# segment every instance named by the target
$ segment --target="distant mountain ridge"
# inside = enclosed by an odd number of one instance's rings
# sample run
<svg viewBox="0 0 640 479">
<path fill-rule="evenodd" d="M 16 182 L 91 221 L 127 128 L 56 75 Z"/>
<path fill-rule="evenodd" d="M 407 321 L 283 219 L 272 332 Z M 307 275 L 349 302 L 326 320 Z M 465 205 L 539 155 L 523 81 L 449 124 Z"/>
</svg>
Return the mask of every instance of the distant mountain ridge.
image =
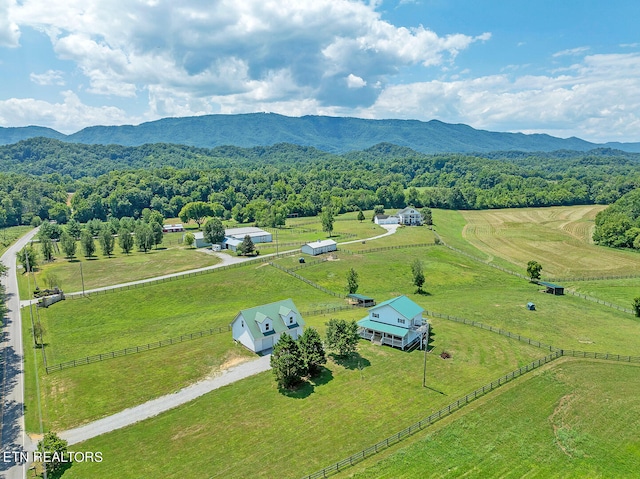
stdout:
<svg viewBox="0 0 640 479">
<path fill-rule="evenodd" d="M 545 152 L 561 150 L 586 151 L 598 148 L 612 148 L 629 152 L 640 152 L 640 143 L 624 143 L 614 142 L 602 144 L 592 143 L 575 137 L 563 139 L 544 134 L 507 133 L 478 130 L 463 124 L 450 124 L 435 120 L 428 121 L 387 119 L 375 120 L 344 117 L 313 116 L 291 117 L 270 113 L 253 113 L 232 115 L 211 115 L 177 118 L 166 118 L 133 126 L 95 126 L 86 128 L 70 135 L 65 135 L 49 128 L 33 126 L 16 128 L 0 128 L 0 146 L 35 137 L 45 137 L 73 143 L 133 146 L 157 143 L 165 143 L 207 148 L 229 145 L 246 148 L 284 143 L 313 147 L 329 153 L 341 154 L 351 151 L 360 151 L 381 143 L 387 143 L 410 148 L 421 153 L 485 153 L 499 151 Z"/>
</svg>

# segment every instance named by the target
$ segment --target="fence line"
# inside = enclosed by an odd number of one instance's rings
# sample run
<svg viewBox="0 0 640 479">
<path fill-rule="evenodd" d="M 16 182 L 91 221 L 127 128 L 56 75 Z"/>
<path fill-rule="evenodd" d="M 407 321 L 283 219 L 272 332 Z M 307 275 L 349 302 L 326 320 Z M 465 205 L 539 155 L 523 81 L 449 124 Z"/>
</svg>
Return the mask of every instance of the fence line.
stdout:
<svg viewBox="0 0 640 479">
<path fill-rule="evenodd" d="M 592 281 L 604 280 L 627 279 L 635 279 L 640 278 L 640 274 L 630 274 L 628 275 L 619 275 L 607 276 L 579 277 L 551 278 L 557 282 L 569 282 Z"/>
<path fill-rule="evenodd" d="M 341 249 L 344 253 L 345 251 L 351 254 L 363 254 L 384 251 L 399 249 L 413 248 L 428 247 L 437 246 L 437 243 L 420 243 L 416 244 L 394 245 L 382 247 L 372 248 L 360 250 L 349 250 Z"/>
<path fill-rule="evenodd" d="M 212 268 L 198 271 L 192 271 L 181 273 L 166 277 L 154 279 L 147 281 L 112 287 L 104 290 L 85 292 L 74 292 L 65 294 L 65 299 L 77 299 L 89 296 L 101 295 L 126 290 L 135 289 L 178 280 L 209 274 L 219 271 L 224 271 L 254 264 L 269 262 L 274 258 L 281 258 L 299 254 L 299 251 L 290 251 L 256 258 L 241 262 Z"/>
<path fill-rule="evenodd" d="M 272 262 L 269 262 L 270 265 L 285 272 L 298 279 L 317 289 L 333 296 L 341 298 L 345 298 L 347 296 L 337 293 L 307 279 L 291 270 Z"/>
<path fill-rule="evenodd" d="M 114 358 L 160 348 L 166 346 L 200 338 L 206 336 L 230 331 L 230 325 L 225 327 L 212 328 L 194 333 L 182 335 L 176 338 L 171 338 L 143 345 L 107 352 L 69 361 L 46 367 L 46 373 L 62 370 Z"/>
<path fill-rule="evenodd" d="M 467 404 L 522 375 L 532 371 L 563 356 L 607 360 L 634 363 L 640 363 L 640 357 L 628 356 L 622 356 L 617 354 L 588 352 L 557 349 L 550 354 L 529 364 L 511 372 L 472 392 L 425 418 L 369 447 L 342 460 L 304 477 L 303 479 L 313 479 L 324 478 L 353 465 L 397 443 L 456 411 Z"/>
<path fill-rule="evenodd" d="M 593 302 L 604 305 L 608 307 L 616 309 L 627 313 L 634 314 L 634 311 L 632 310 L 597 298 L 580 293 L 576 292 L 577 291 L 565 289 L 565 292 L 577 297 Z"/>
<path fill-rule="evenodd" d="M 551 351 L 559 351 L 560 349 L 548 344 L 542 343 L 536 340 L 498 328 L 475 321 L 435 312 L 425 310 L 425 313 L 429 316 L 435 317 L 472 326 L 499 334 L 528 344 L 539 348 Z"/>
<path fill-rule="evenodd" d="M 306 476 L 302 479 L 314 479 L 326 477 L 365 459 L 377 453 L 427 427 L 441 419 L 448 416 L 465 405 L 522 375 L 534 370 L 562 356 L 561 351 L 556 351 L 529 364 L 511 372 L 472 392 L 418 422 L 379 442 L 363 450 L 312 474 Z"/>
</svg>

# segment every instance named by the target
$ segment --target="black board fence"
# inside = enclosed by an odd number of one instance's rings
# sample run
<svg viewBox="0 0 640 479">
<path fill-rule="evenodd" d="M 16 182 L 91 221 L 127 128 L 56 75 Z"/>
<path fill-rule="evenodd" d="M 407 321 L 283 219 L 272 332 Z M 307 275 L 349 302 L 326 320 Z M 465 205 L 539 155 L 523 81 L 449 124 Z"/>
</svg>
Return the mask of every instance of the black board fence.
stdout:
<svg viewBox="0 0 640 479">
<path fill-rule="evenodd" d="M 210 274 L 221 271 L 225 271 L 251 265 L 269 262 L 275 258 L 280 258 L 298 255 L 300 251 L 290 251 L 277 254 L 273 254 L 223 266 L 214 266 L 210 268 L 196 271 L 188 271 L 181 273 L 176 273 L 169 276 L 152 279 L 148 281 L 142 280 L 128 284 L 117 285 L 94 291 L 81 292 L 79 291 L 65 294 L 65 299 L 76 299 L 107 294 L 122 291 L 141 288 L 163 283 Z"/>
<path fill-rule="evenodd" d="M 151 350 L 200 338 L 211 335 L 231 331 L 231 326 L 229 325 L 224 327 L 212 328 L 194 333 L 186 334 L 176 337 L 118 350 L 98 354 L 61 363 L 46 367 L 46 373 L 48 374 L 52 372 L 80 366 L 115 358 Z"/>
<path fill-rule="evenodd" d="M 382 451 L 447 416 L 471 402 L 520 376 L 536 369 L 562 356 L 561 351 L 554 352 L 525 366 L 511 372 L 472 392 L 421 420 L 375 444 L 342 460 L 304 477 L 303 479 L 314 479 L 323 478 L 338 472 Z"/>
<path fill-rule="evenodd" d="M 272 262 L 269 262 L 270 265 L 296 278 L 317 289 L 335 297 L 341 298 L 345 298 L 346 296 L 342 294 L 332 291 L 312 281 L 307 279 L 300 275 L 296 273 L 292 270 Z"/>
<path fill-rule="evenodd" d="M 577 297 L 609 307 L 627 313 L 634 314 L 634 311 L 632 309 L 626 308 L 594 297 L 577 292 L 573 290 L 565 289 L 565 294 L 570 294 Z"/>
</svg>

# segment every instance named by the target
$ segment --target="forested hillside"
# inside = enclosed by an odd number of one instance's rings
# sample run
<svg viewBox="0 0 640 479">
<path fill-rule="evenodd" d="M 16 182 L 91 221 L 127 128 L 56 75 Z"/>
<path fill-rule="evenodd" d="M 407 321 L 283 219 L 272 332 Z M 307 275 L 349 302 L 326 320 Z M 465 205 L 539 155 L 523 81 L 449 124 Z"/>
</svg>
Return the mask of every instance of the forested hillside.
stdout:
<svg viewBox="0 0 640 479">
<path fill-rule="evenodd" d="M 534 154 L 511 152 L 477 156 L 455 154 L 427 155 L 386 143 L 361 151 L 336 156 L 313 148 L 286 144 L 255 148 L 221 147 L 209 149 L 163 144 L 134 147 L 71 144 L 40 138 L 0 147 L 1 188 L 0 193 L 0 221 L 6 225 L 30 223 L 34 216 L 64 223 L 72 216 L 80 222 L 111 217 L 139 217 L 145 207 L 158 211 L 165 217 L 175 217 L 186 203 L 197 201 L 211 202 L 217 215 L 245 222 L 279 214 L 315 215 L 325 206 L 330 206 L 337 212 L 371 209 L 378 204 L 391 210 L 409 205 L 459 209 L 473 209 L 601 203 L 609 204 L 640 185 L 640 155 L 604 149 L 583 153 L 566 151 Z M 67 207 L 67 192 L 72 195 Z"/>
<path fill-rule="evenodd" d="M 596 243 L 603 245 L 615 247 L 623 247 L 640 249 L 640 189 L 636 189 L 620 197 L 616 202 L 596 216 L 596 227 L 593 238 Z"/>
<path fill-rule="evenodd" d="M 414 120 L 384 119 L 378 120 L 355 118 L 320 116 L 290 117 L 271 113 L 231 114 L 210 115 L 176 118 L 166 118 L 137 125 L 111 126 L 92 126 L 69 135 L 38 127 L 0 128 L 0 145 L 38 136 L 43 136 L 73 143 L 134 146 L 152 143 L 167 143 L 206 148 L 229 145 L 246 148 L 286 143 L 311 147 L 337 154 L 366 149 L 380 143 L 392 143 L 424 153 L 485 153 L 495 151 L 524 151 L 528 152 L 566 150 L 585 151 L 602 146 L 609 146 L 632 152 L 640 152 L 640 143 L 622 143 L 598 145 L 575 137 L 564 139 L 542 134 L 525 134 L 479 130 L 463 124 L 450 124 L 435 120 L 426 122 Z"/>
</svg>

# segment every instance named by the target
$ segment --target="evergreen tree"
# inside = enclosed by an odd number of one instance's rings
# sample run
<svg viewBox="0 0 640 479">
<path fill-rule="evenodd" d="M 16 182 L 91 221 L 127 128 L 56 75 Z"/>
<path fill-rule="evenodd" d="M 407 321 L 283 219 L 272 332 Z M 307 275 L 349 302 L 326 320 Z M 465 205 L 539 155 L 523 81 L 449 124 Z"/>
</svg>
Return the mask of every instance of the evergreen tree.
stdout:
<svg viewBox="0 0 640 479">
<path fill-rule="evenodd" d="M 423 223 L 430 226 L 433 225 L 432 211 L 431 208 L 426 207 L 421 210 L 421 214 L 423 219 Z"/>
<path fill-rule="evenodd" d="M 42 465 L 48 473 L 55 473 L 69 466 L 67 455 L 68 442 L 62 439 L 54 432 L 49 431 L 45 434 L 43 438 L 38 444 L 37 449 L 44 457 L 44 453 L 48 453 L 47 456 L 50 459 Z"/>
<path fill-rule="evenodd" d="M 365 220 L 365 216 L 362 210 L 359 210 L 357 217 L 357 220 L 361 222 Z"/>
<path fill-rule="evenodd" d="M 636 317 L 640 317 L 640 297 L 636 297 L 633 301 L 633 310 Z"/>
<path fill-rule="evenodd" d="M 326 363 L 326 356 L 320 335 L 315 328 L 307 328 L 299 339 L 298 344 L 300 351 L 305 373 L 314 376 L 318 374 L 322 365 Z"/>
<path fill-rule="evenodd" d="M 298 346 L 292 338 L 287 333 L 283 333 L 273 349 L 270 361 L 270 363 L 278 385 L 281 388 L 290 388 L 299 382 L 304 372 L 304 364 Z"/>
<path fill-rule="evenodd" d="M 243 255 L 247 255 L 252 254 L 255 250 L 255 246 L 250 236 L 246 234 L 240 246 L 241 252 Z"/>
<path fill-rule="evenodd" d="M 60 244 L 64 254 L 66 258 L 70 259 L 74 258 L 76 254 L 76 250 L 77 246 L 75 238 L 70 235 L 66 230 L 60 237 Z"/>
<path fill-rule="evenodd" d="M 347 289 L 349 294 L 353 294 L 357 292 L 359 286 L 358 281 L 358 273 L 353 269 L 355 268 L 350 268 L 350 269 L 347 274 Z"/>
</svg>

